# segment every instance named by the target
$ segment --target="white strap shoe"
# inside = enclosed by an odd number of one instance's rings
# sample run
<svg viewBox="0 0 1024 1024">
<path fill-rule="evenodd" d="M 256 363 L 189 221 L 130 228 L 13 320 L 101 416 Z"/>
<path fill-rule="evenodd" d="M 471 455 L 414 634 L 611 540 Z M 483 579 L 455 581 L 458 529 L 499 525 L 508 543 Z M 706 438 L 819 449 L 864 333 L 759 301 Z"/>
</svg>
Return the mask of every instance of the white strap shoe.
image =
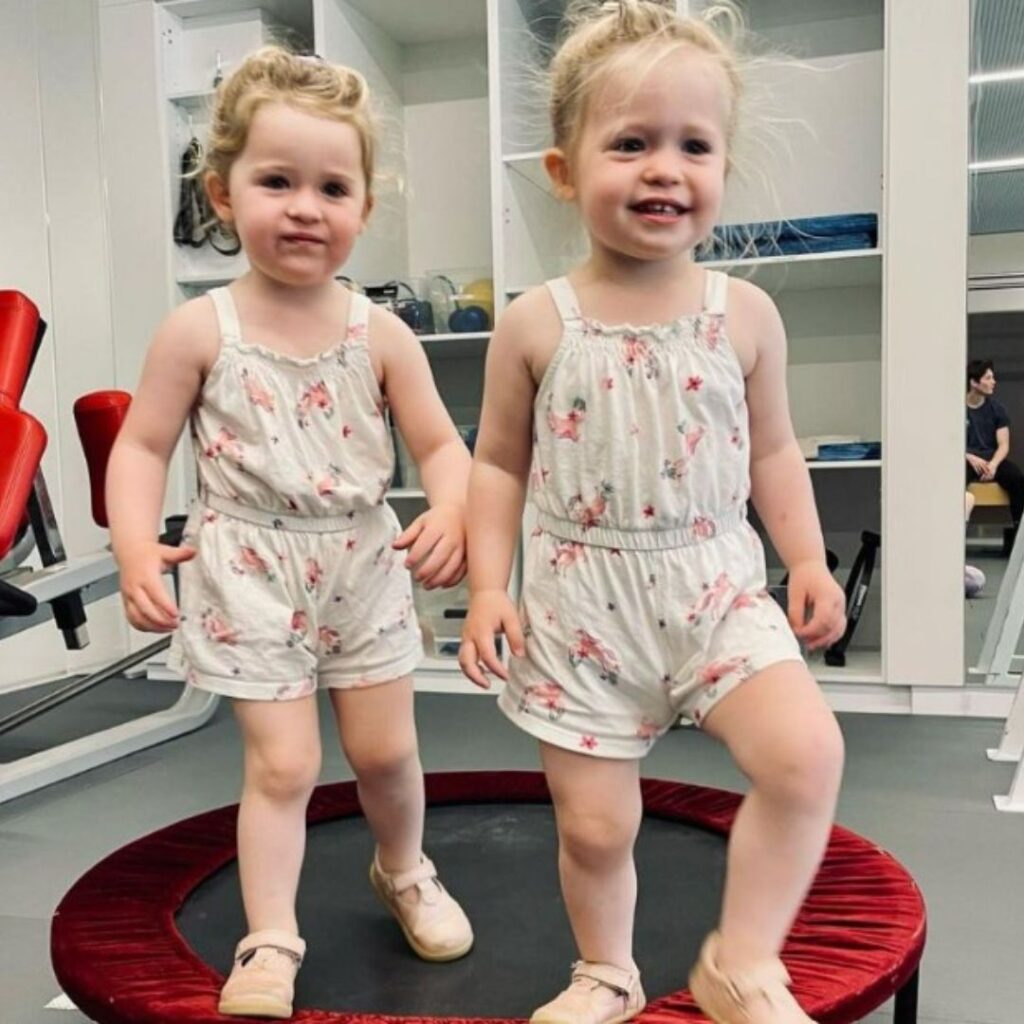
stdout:
<svg viewBox="0 0 1024 1024">
<path fill-rule="evenodd" d="M 531 1024 L 623 1024 L 637 1015 L 645 1006 L 646 1000 L 637 971 L 624 969 L 608 963 L 577 961 L 573 966 L 571 985 L 553 1000 L 536 1010 L 531 1018 Z"/>
<path fill-rule="evenodd" d="M 295 978 L 305 954 L 306 944 L 300 937 L 282 930 L 270 929 L 251 933 L 237 944 L 233 969 L 221 992 L 218 1009 L 221 1014 L 236 1016 L 253 1016 L 286 1019 L 292 1016 Z"/>
<path fill-rule="evenodd" d="M 474 940 L 471 925 L 462 909 L 440 882 L 434 864 L 422 854 L 420 865 L 403 872 L 388 874 L 381 867 L 376 853 L 370 871 L 370 881 L 377 895 L 396 918 L 409 944 L 417 955 L 426 961 L 441 962 L 457 959 L 469 952 Z"/>
<path fill-rule="evenodd" d="M 717 966 L 719 935 L 713 932 L 705 941 L 698 961 L 690 975 L 690 991 L 701 1010 L 716 1024 L 816 1024 L 803 1011 L 789 990 L 791 979 L 781 960 L 776 957 L 747 970 L 727 975 Z"/>
</svg>

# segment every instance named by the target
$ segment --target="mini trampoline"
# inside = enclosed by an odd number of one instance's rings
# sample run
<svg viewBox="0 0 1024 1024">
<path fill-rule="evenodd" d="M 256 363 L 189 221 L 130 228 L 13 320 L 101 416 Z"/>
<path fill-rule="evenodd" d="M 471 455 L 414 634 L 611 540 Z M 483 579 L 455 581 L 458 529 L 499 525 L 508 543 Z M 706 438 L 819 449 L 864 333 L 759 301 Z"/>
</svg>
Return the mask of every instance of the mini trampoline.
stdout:
<svg viewBox="0 0 1024 1024">
<path fill-rule="evenodd" d="M 558 889 L 554 821 L 544 777 L 538 772 L 470 772 L 427 775 L 427 849 L 473 921 L 477 944 L 468 956 L 451 964 L 424 964 L 407 948 L 399 930 L 369 889 L 367 874 L 373 845 L 359 809 L 354 782 L 320 786 L 310 803 L 307 855 L 299 896 L 299 919 L 310 950 L 296 984 L 296 1024 L 362 1024 L 520 1020 L 566 985 L 574 948 Z M 117 850 L 82 877 L 64 897 L 54 917 L 51 939 L 54 972 L 67 994 L 84 1013 L 101 1024 L 225 1024 L 215 1007 L 224 972 L 229 971 L 234 944 L 245 932 L 235 858 L 235 806 L 183 820 Z M 898 862 L 870 842 L 838 826 L 833 831 L 825 858 L 783 952 L 800 1003 L 821 1024 L 853 1024 L 894 996 L 896 1024 L 916 1021 L 918 967 L 925 941 L 925 906 L 915 882 Z M 725 840 L 741 798 L 736 794 L 674 782 L 643 780 L 644 821 L 637 847 L 640 894 L 636 925 L 636 955 L 650 1001 L 640 1024 L 688 1024 L 704 1021 L 683 985 L 704 935 L 716 922 L 725 867 Z"/>
</svg>

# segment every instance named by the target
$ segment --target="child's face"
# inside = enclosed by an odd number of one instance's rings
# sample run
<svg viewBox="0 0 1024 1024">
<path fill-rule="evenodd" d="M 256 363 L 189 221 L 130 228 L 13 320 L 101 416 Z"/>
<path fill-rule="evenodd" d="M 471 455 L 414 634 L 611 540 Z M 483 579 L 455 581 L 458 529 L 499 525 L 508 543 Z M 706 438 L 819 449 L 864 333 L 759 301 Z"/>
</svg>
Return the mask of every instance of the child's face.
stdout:
<svg viewBox="0 0 1024 1024">
<path fill-rule="evenodd" d="M 312 115 L 281 102 L 262 105 L 254 115 L 243 151 L 231 167 L 226 191 L 214 180 L 209 191 L 217 214 L 234 225 L 251 265 L 275 280 L 292 285 L 310 285 L 328 281 L 347 259 L 370 211 L 361 159 L 361 140 L 353 125 Z"/>
<path fill-rule="evenodd" d="M 562 194 L 576 200 L 593 243 L 638 260 L 664 260 L 686 253 L 711 232 L 721 209 L 726 167 L 726 137 L 729 95 L 725 73 L 711 57 L 689 47 L 665 58 L 638 82 L 628 73 L 612 72 L 590 98 L 586 120 L 574 153 L 566 168 L 568 188 Z"/>
</svg>

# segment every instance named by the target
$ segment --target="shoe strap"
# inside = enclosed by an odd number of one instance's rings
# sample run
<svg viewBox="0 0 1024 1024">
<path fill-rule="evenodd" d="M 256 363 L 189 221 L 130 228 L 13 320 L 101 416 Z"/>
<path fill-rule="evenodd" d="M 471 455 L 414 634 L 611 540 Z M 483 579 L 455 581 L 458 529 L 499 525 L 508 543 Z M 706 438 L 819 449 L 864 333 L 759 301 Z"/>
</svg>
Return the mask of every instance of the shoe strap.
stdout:
<svg viewBox="0 0 1024 1024">
<path fill-rule="evenodd" d="M 277 929 L 266 929 L 249 934 L 238 943 L 235 953 L 235 962 L 241 964 L 244 959 L 251 959 L 250 955 L 262 948 L 272 949 L 293 960 L 297 968 L 302 965 L 306 948 L 305 942 L 299 937 L 289 932 Z"/>
<path fill-rule="evenodd" d="M 403 872 L 393 874 L 389 874 L 378 867 L 382 876 L 392 888 L 396 895 L 404 892 L 423 882 L 430 881 L 437 877 L 436 869 L 431 860 L 423 855 L 421 862 L 414 867 Z"/>
<path fill-rule="evenodd" d="M 573 964 L 572 977 L 573 982 L 582 979 L 590 980 L 620 996 L 628 1002 L 632 989 L 635 985 L 638 978 L 637 973 L 611 964 L 599 962 L 578 961 Z"/>
</svg>

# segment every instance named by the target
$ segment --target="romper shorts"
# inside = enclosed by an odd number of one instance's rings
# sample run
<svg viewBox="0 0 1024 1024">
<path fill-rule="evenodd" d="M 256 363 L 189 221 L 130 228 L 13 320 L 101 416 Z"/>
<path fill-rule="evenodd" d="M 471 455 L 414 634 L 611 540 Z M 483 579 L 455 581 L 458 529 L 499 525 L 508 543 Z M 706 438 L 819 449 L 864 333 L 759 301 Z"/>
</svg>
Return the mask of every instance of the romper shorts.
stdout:
<svg viewBox="0 0 1024 1024">
<path fill-rule="evenodd" d="M 405 554 L 390 547 L 402 530 L 392 509 L 387 504 L 334 517 L 283 515 L 246 506 L 210 493 L 191 511 L 182 542 L 197 548 L 197 557 L 179 566 L 181 597 L 180 625 L 172 645 L 171 662 L 192 686 L 228 697 L 257 700 L 290 700 L 310 696 L 319 688 L 352 688 L 391 681 L 411 673 L 424 656 L 413 602 L 411 577 L 404 565 Z"/>
<path fill-rule="evenodd" d="M 586 543 L 558 535 L 560 521 L 542 513 L 527 547 L 521 613 L 526 633 L 526 656 L 510 660 L 510 680 L 497 700 L 500 708 L 520 728 L 553 746 L 608 758 L 639 759 L 681 715 L 699 726 L 718 701 L 757 672 L 782 661 L 802 661 L 800 647 L 781 608 L 767 592 L 762 542 L 741 513 L 719 520 L 719 531 L 711 538 L 697 538 L 689 531 L 621 531 L 605 528 L 588 531 Z"/>
</svg>

